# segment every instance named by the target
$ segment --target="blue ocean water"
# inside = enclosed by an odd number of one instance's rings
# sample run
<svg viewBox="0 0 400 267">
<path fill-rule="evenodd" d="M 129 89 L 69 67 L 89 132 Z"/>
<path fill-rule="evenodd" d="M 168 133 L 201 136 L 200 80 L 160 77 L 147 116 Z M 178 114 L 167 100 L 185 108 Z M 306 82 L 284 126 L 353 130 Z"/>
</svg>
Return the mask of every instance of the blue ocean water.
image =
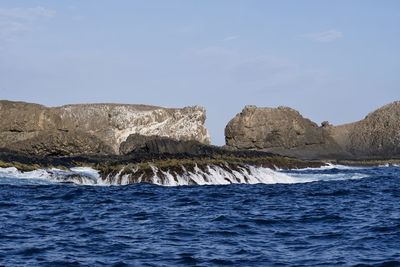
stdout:
<svg viewBox="0 0 400 267">
<path fill-rule="evenodd" d="M 0 178 L 0 266 L 225 266 L 400 266 L 400 167 L 388 166 L 371 168 L 333 168 L 310 169 L 285 172 L 290 176 L 299 178 L 299 183 L 285 184 L 248 184 L 170 187 L 146 184 L 139 184 L 123 186 L 91 186 L 42 182 L 34 179 L 18 179 L 4 176 Z"/>
</svg>

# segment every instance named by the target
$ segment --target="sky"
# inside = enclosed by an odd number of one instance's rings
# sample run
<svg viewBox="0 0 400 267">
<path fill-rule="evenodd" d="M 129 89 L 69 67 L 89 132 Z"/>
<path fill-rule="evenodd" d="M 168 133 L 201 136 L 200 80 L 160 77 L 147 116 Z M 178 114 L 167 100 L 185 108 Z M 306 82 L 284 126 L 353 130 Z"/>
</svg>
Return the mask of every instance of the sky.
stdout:
<svg viewBox="0 0 400 267">
<path fill-rule="evenodd" d="M 204 106 L 207 110 L 207 126 L 214 144 L 224 145 L 224 127 L 246 105 L 265 107 L 288 106 L 297 109 L 304 116 L 318 123 L 327 120 L 336 125 L 362 119 L 370 112 L 387 103 L 400 99 L 400 0 L 339 0 L 331 1 L 309 0 L 205 0 L 201 1 L 191 0 L 112 0 L 60 0 L 56 1 L 22 0 L 0 0 L 0 99 L 27 101 L 52 106 L 74 103 L 103 102 L 159 105 L 165 107 Z"/>
</svg>

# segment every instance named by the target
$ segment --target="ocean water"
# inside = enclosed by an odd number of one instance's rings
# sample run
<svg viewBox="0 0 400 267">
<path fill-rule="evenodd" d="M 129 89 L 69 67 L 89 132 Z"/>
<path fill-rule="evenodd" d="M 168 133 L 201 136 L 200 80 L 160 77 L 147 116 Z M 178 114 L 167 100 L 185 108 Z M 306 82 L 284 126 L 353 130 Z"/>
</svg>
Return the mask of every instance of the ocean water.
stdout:
<svg viewBox="0 0 400 267">
<path fill-rule="evenodd" d="M 55 172 L 50 178 L 46 170 L 22 174 L 13 169 L 0 169 L 0 266 L 336 266 L 400 266 L 400 167 L 394 166 L 355 168 L 340 166 L 328 166 L 323 168 L 261 173 L 265 182 L 258 184 L 205 185 L 183 186 L 163 186 L 151 184 L 140 184 L 109 186 L 86 185 L 96 178 L 96 173 L 86 169 L 76 169 L 75 172 L 88 172 L 89 180 L 80 180 L 81 184 L 60 183 Z"/>
</svg>

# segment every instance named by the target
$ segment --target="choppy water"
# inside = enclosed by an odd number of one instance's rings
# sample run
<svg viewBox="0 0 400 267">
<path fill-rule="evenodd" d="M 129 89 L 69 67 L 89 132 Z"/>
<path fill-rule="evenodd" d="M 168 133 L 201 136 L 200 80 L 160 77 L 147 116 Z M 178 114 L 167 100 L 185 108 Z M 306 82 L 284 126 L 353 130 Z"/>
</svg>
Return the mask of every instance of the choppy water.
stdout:
<svg viewBox="0 0 400 267">
<path fill-rule="evenodd" d="M 223 265 L 242 266 L 311 266 L 324 265 L 353 266 L 400 266 L 400 167 L 354 168 L 332 166 L 327 168 L 302 170 L 279 173 L 272 181 L 279 184 L 243 184 L 170 187 L 146 184 L 139 184 L 123 186 L 89 186 L 58 183 L 44 175 L 19 176 L 3 170 L 0 175 L 0 265 L 11 266 L 219 266 Z M 290 178 L 289 183 L 280 184 L 279 175 Z"/>
</svg>

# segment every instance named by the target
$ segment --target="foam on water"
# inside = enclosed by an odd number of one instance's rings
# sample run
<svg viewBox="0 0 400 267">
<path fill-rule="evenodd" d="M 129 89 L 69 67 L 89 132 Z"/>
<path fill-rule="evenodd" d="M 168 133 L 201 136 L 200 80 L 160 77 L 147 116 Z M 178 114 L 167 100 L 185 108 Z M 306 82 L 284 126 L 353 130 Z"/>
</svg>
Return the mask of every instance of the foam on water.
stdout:
<svg viewBox="0 0 400 267">
<path fill-rule="evenodd" d="M 201 185 L 217 185 L 241 183 L 253 184 L 262 183 L 266 184 L 283 183 L 295 183 L 296 181 L 291 177 L 284 173 L 277 172 L 267 168 L 249 166 L 247 170 L 243 168 L 239 171 L 233 170 L 227 170 L 219 166 L 208 166 L 206 170 L 202 170 L 196 166 L 193 172 L 187 172 L 182 175 L 173 175 L 167 172 L 162 172 L 164 179 L 160 178 L 157 174 L 153 178 L 153 183 L 163 185 L 171 186 L 196 184 Z"/>
<path fill-rule="evenodd" d="M 27 183 L 40 184 L 44 184 L 60 182 L 65 183 L 71 183 L 87 185 L 94 185 L 98 183 L 100 177 L 99 172 L 91 168 L 87 167 L 78 167 L 67 170 L 55 169 L 40 169 L 32 171 L 26 172 L 22 172 L 17 169 L 13 167 L 7 168 L 0 168 L 0 183 L 3 184 L 13 183 L 22 184 Z"/>
<path fill-rule="evenodd" d="M 398 164 L 387 163 L 385 164 L 379 165 L 379 167 L 400 167 L 400 165 Z"/>
<path fill-rule="evenodd" d="M 339 170 L 351 170 L 364 169 L 365 167 L 350 166 L 342 165 L 338 164 L 326 163 L 326 165 L 316 168 L 310 167 L 298 169 L 295 170 L 298 171 L 310 171 L 315 170 L 319 171 L 324 170 L 330 170 L 334 169 Z M 282 170 L 281 168 L 280 170 Z"/>
<path fill-rule="evenodd" d="M 266 184 L 283 183 L 296 183 L 297 181 L 288 175 L 284 173 L 272 170 L 268 168 L 256 167 L 249 166 L 245 168 L 241 168 L 237 170 L 230 169 L 226 166 L 223 167 L 215 165 L 206 166 L 206 169 L 201 169 L 196 165 L 192 171 L 187 170 L 182 166 L 182 170 L 179 174 L 175 171 L 166 170 L 168 171 L 161 170 L 154 166 L 151 167 L 153 173 L 151 178 L 146 180 L 146 181 L 154 184 L 166 186 L 199 185 L 215 185 L 236 184 L 240 183 L 245 184 L 253 184 L 262 183 Z M 132 177 L 136 174 L 134 169 L 131 174 L 122 174 L 122 170 L 114 176 L 108 176 L 104 179 L 100 179 L 99 184 L 122 185 L 144 182 L 143 176 L 136 178 Z"/>
<path fill-rule="evenodd" d="M 358 172 L 350 173 L 346 172 L 338 173 L 311 173 L 291 172 L 287 172 L 288 175 L 294 179 L 299 183 L 302 182 L 306 183 L 307 182 L 325 181 L 346 180 L 360 179 L 364 178 L 369 177 L 369 175 L 364 173 Z"/>
<path fill-rule="evenodd" d="M 135 174 L 138 170 L 132 170 L 132 173 L 127 174 L 123 174 L 123 170 L 116 174 L 105 177 L 101 177 L 98 171 L 89 167 L 75 167 L 68 170 L 52 169 L 43 169 L 27 172 L 22 172 L 14 168 L 0 168 L 0 184 L 6 184 L 15 183 L 19 184 L 30 183 L 38 184 L 55 183 L 72 183 L 82 185 L 125 185 L 134 183 L 147 182 L 159 185 L 170 186 L 195 185 L 206 185 L 243 184 L 271 184 L 282 183 L 287 184 L 337 180 L 361 179 L 370 176 L 365 172 L 365 168 L 329 164 L 320 168 L 311 168 L 288 170 L 274 170 L 262 167 L 247 166 L 236 169 L 231 169 L 227 166 L 209 165 L 206 169 L 202 169 L 197 166 L 193 170 L 189 171 L 182 166 L 182 170 L 179 174 L 175 171 L 169 171 L 160 170 L 153 166 L 152 167 L 153 176 L 146 179 L 141 174 L 139 177 L 133 178 Z"/>
</svg>

